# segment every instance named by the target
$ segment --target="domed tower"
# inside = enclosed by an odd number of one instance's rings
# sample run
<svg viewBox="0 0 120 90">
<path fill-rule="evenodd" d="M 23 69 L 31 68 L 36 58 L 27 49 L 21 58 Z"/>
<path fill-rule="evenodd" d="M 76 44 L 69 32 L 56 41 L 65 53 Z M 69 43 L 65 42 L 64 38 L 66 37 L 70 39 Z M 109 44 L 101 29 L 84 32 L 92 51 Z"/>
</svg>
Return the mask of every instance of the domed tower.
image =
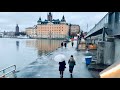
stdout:
<svg viewBox="0 0 120 90">
<path fill-rule="evenodd" d="M 49 14 L 47 16 L 47 20 L 51 22 L 52 20 L 52 15 L 50 11 Z"/>
<path fill-rule="evenodd" d="M 37 22 L 39 24 L 41 24 L 42 20 L 41 21 L 41 16 Z"/>
</svg>

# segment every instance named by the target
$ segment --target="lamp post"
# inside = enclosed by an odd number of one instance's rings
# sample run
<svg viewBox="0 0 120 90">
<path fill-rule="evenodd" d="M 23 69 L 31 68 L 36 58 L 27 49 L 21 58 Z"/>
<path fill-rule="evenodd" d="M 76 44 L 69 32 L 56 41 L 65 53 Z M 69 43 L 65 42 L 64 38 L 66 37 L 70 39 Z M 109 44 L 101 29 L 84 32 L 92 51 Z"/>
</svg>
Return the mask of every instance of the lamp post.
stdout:
<svg viewBox="0 0 120 90">
<path fill-rule="evenodd" d="M 41 33 L 41 40 L 42 38 L 42 31 Z"/>
<path fill-rule="evenodd" d="M 61 36 L 60 35 L 60 30 L 59 33 L 59 40 Z"/>
<path fill-rule="evenodd" d="M 49 37 L 51 40 L 51 31 L 49 31 Z"/>
<path fill-rule="evenodd" d="M 51 37 L 51 30 L 50 32 L 50 39 Z"/>
<path fill-rule="evenodd" d="M 79 39 L 80 35 L 78 33 L 77 36 L 78 37 L 77 40 L 77 48 L 76 49 L 78 50 L 79 43 Z"/>
</svg>

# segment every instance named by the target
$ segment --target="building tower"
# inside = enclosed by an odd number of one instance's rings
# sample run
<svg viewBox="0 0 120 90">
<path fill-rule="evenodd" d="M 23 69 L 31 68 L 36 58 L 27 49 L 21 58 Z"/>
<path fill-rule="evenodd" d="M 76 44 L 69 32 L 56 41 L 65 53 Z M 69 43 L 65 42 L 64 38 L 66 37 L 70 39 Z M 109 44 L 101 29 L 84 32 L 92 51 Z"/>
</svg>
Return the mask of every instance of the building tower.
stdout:
<svg viewBox="0 0 120 90">
<path fill-rule="evenodd" d="M 48 15 L 47 13 L 47 20 L 51 22 L 52 20 L 52 15 L 50 11 Z"/>
<path fill-rule="evenodd" d="M 62 16 L 61 22 L 65 23 L 66 21 L 64 16 L 63 14 L 63 18 Z"/>
<path fill-rule="evenodd" d="M 14 32 L 19 33 L 19 27 L 17 23 L 16 27 L 16 31 Z"/>
<path fill-rule="evenodd" d="M 39 24 L 41 24 L 42 20 L 41 21 L 41 16 L 37 22 Z"/>
</svg>

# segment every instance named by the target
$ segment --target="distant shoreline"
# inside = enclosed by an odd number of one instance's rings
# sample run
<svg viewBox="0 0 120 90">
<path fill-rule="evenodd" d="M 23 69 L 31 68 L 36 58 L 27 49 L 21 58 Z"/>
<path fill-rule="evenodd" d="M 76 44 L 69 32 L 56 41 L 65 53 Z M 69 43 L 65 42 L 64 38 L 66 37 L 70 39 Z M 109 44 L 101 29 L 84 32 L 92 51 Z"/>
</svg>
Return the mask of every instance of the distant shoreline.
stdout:
<svg viewBox="0 0 120 90">
<path fill-rule="evenodd" d="M 10 37 L 1 37 L 4 38 L 8 38 L 21 39 L 41 39 L 54 40 L 66 40 L 63 38 L 22 38 Z"/>
</svg>

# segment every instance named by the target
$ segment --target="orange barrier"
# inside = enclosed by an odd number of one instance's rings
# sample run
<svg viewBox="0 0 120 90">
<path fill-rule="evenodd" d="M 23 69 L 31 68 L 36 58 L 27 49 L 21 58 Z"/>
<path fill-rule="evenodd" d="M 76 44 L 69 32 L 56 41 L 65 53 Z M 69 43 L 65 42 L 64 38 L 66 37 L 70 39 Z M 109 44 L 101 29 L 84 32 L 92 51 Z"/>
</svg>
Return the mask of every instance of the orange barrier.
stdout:
<svg viewBox="0 0 120 90">
<path fill-rule="evenodd" d="M 97 45 L 93 44 L 95 45 L 88 45 L 88 48 L 91 49 L 97 49 Z"/>
</svg>

